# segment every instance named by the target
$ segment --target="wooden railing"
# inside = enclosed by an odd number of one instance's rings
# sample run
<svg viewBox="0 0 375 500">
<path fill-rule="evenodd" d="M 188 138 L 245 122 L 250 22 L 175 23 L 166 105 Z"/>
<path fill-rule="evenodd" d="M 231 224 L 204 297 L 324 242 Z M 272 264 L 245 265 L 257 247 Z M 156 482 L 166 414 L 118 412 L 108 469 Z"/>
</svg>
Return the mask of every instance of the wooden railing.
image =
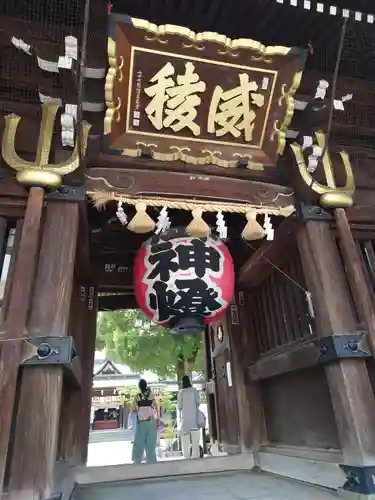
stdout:
<svg viewBox="0 0 375 500">
<path fill-rule="evenodd" d="M 302 265 L 296 248 L 286 265 L 281 268 L 275 268 L 269 277 L 251 292 L 250 297 L 253 327 L 256 334 L 257 345 L 260 355 L 268 354 L 286 346 L 310 337 L 314 334 L 314 320 L 310 317 L 308 303 L 305 291 L 306 287 Z"/>
</svg>

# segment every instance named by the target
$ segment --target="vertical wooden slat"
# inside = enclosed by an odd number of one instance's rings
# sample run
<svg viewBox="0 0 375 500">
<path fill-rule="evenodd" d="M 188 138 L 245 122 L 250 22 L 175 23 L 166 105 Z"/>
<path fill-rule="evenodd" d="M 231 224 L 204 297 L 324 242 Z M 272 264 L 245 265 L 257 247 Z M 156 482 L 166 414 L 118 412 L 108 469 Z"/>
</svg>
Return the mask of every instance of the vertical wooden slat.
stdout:
<svg viewBox="0 0 375 500">
<path fill-rule="evenodd" d="M 0 269 L 2 270 L 4 262 L 4 257 L 5 257 L 7 241 L 8 231 L 7 232 L 8 227 L 8 223 L 6 218 L 2 217 L 0 217 Z"/>
<path fill-rule="evenodd" d="M 294 304 L 288 304 L 288 298 L 285 291 L 285 281 L 288 279 L 283 275 L 281 274 L 278 276 L 277 291 L 278 294 L 284 321 L 285 329 L 285 343 L 289 343 L 293 342 L 295 338 L 295 334 L 293 320 L 293 315 L 291 314 L 290 307 L 294 308 Z"/>
<path fill-rule="evenodd" d="M 25 335 L 26 321 L 29 309 L 29 302 L 37 264 L 42 211 L 45 191 L 41 188 L 34 187 L 30 189 L 25 215 L 22 233 L 16 265 L 14 271 L 9 301 L 9 307 L 6 321 L 3 325 L 4 341 L 1 352 L 0 365 L 0 399 L 1 403 L 0 420 L 0 492 L 3 487 L 14 406 L 22 344 L 21 338 Z M 29 459 L 34 463 L 35 456 Z"/>
<path fill-rule="evenodd" d="M 271 328 L 268 315 L 265 312 L 262 295 L 262 290 L 260 285 L 256 290 L 254 294 L 254 298 L 256 305 L 256 316 L 255 316 L 261 331 L 262 331 L 262 336 L 264 340 L 265 349 L 264 353 L 273 349 L 273 341 Z"/>
<path fill-rule="evenodd" d="M 288 337 L 287 332 L 288 324 L 288 320 L 283 302 L 283 299 L 280 294 L 280 282 L 281 276 L 277 270 L 270 276 L 270 286 L 273 300 L 274 310 L 275 317 L 278 325 L 278 336 L 280 345 L 284 345 L 288 343 Z"/>
<path fill-rule="evenodd" d="M 375 296 L 375 254 L 373 245 L 373 241 L 369 240 L 371 241 L 365 241 L 363 245 L 367 260 L 369 277 L 371 284 L 372 292 Z"/>
<path fill-rule="evenodd" d="M 11 289 L 13 282 L 13 277 L 19 250 L 22 233 L 23 224 L 23 220 L 21 219 L 17 221 L 10 262 L 7 279 L 5 285 L 3 298 L 0 315 L 0 324 L 7 320 L 6 319 L 9 307 L 9 303 L 11 294 Z"/>
<path fill-rule="evenodd" d="M 259 308 L 257 302 L 257 297 L 256 293 L 252 293 L 251 298 L 251 315 L 254 326 L 254 330 L 258 346 L 259 353 L 263 353 L 267 351 L 267 342 L 266 333 L 262 327 L 259 321 L 258 314 L 259 316 Z"/>
<path fill-rule="evenodd" d="M 270 283 L 270 279 L 266 279 L 262 286 L 263 290 L 262 295 L 264 302 L 265 309 L 269 319 L 272 334 L 273 342 L 273 348 L 275 349 L 282 344 L 279 337 L 278 326 L 276 320 L 274 308 L 272 306 L 272 296 Z"/>
<path fill-rule="evenodd" d="M 265 283 L 262 283 L 260 287 L 259 286 L 260 298 L 259 296 L 261 307 L 262 313 L 261 317 L 265 323 L 267 332 L 267 337 L 269 341 L 269 350 L 274 350 L 277 345 L 273 325 L 271 319 L 271 314 L 268 300 L 267 293 L 265 286 Z"/>
<path fill-rule="evenodd" d="M 304 286 L 304 280 L 301 279 L 301 274 L 299 271 L 299 259 L 291 261 L 290 275 L 293 280 L 296 284 L 291 289 L 293 293 L 294 299 L 293 304 L 294 302 L 301 326 L 300 330 L 302 335 L 301 339 L 310 335 L 309 320 L 307 315 L 308 311 L 306 300 L 304 293 L 297 285 Z"/>
<path fill-rule="evenodd" d="M 294 341 L 303 336 L 301 330 L 301 326 L 296 307 L 293 294 L 291 288 L 296 286 L 291 280 L 284 276 L 280 281 L 280 294 L 285 298 L 284 303 L 287 316 L 288 314 L 290 328 L 288 330 L 288 339 L 290 342 Z M 288 277 L 290 274 L 290 261 L 284 270 Z M 293 254 L 292 259 L 295 258 Z"/>
<path fill-rule="evenodd" d="M 356 239 L 356 245 L 358 254 L 361 264 L 363 275 L 365 279 L 368 288 L 368 292 L 373 299 L 375 298 L 373 285 L 372 278 L 372 273 L 370 269 L 370 265 L 366 249 L 365 242 Z M 354 302 L 354 297 L 353 300 Z"/>
<path fill-rule="evenodd" d="M 1 275 L 4 265 L 4 260 L 6 252 L 7 230 L 8 228 L 7 219 L 3 217 L 0 217 L 0 273 Z M 0 324 L 2 323 L 1 318 L 1 313 L 3 305 L 3 301 L 5 292 L 5 285 L 4 288 L 1 307 L 0 314 Z M 1 347 L 2 333 L 0 333 L 0 353 L 1 351 Z"/>
</svg>

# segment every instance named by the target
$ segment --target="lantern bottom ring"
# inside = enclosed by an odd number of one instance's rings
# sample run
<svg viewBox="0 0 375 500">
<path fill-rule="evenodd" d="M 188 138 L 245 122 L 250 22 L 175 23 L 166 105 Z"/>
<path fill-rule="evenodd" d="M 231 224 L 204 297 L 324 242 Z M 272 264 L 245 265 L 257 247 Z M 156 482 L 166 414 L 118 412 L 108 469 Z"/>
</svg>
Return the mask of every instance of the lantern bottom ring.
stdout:
<svg viewBox="0 0 375 500">
<path fill-rule="evenodd" d="M 172 318 L 169 322 L 169 326 L 173 335 L 199 335 L 203 332 L 204 328 L 204 316 L 200 315 L 194 316 L 185 316 L 181 317 L 179 316 Z"/>
</svg>

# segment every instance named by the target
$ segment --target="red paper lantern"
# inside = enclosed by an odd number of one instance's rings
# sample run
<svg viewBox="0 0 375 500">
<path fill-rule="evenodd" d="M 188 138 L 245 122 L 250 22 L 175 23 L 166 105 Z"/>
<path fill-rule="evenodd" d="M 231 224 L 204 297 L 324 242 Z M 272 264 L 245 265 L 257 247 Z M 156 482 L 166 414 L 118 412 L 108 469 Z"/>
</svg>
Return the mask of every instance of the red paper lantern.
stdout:
<svg viewBox="0 0 375 500">
<path fill-rule="evenodd" d="M 141 246 L 136 256 L 134 266 L 134 285 L 137 302 L 140 309 L 154 322 L 161 325 L 170 327 L 173 331 L 179 333 L 197 333 L 203 330 L 204 324 L 208 324 L 222 316 L 231 301 L 234 291 L 234 265 L 230 254 L 224 243 L 215 236 L 204 238 L 188 236 L 183 228 L 173 228 L 165 234 L 155 235 Z"/>
</svg>

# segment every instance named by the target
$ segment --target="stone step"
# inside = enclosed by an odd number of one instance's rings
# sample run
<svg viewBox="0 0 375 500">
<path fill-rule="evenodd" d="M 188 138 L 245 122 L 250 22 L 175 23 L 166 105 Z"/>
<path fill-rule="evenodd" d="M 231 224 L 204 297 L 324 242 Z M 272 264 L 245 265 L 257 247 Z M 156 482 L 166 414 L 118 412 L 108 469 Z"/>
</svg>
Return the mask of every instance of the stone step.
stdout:
<svg viewBox="0 0 375 500">
<path fill-rule="evenodd" d="M 250 471 L 254 466 L 254 459 L 252 454 L 247 455 L 238 455 L 214 457 L 208 457 L 202 460 L 177 460 L 165 461 L 150 465 L 117 465 L 93 467 L 81 467 L 76 470 L 76 481 L 78 485 L 89 485 L 103 483 L 107 483 L 130 480 L 149 479 L 156 479 L 162 477 L 171 477 L 206 473 L 210 473 L 232 471 Z"/>
<path fill-rule="evenodd" d="M 193 474 L 186 476 L 163 477 L 133 480 L 122 482 L 102 484 L 98 483 L 82 485 L 76 488 L 72 500 L 117 500 L 141 498 L 151 498 L 155 500 L 243 500 L 249 499 L 270 500 L 337 500 L 338 496 L 336 492 L 283 479 L 264 473 L 243 471 L 239 471 Z M 207 460 L 190 461 L 201 465 Z M 160 464 L 164 470 L 167 464 Z M 142 466 L 146 469 L 154 466 Z"/>
</svg>

